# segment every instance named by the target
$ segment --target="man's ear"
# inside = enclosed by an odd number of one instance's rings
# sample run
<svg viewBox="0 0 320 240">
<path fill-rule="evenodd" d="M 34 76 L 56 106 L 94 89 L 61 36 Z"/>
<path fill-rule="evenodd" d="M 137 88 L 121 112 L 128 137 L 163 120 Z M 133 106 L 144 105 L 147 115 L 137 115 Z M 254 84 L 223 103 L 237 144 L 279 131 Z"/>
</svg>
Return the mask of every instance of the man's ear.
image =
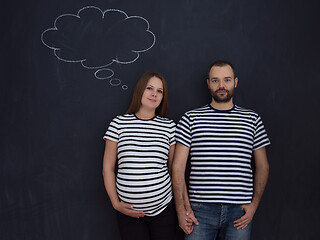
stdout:
<svg viewBox="0 0 320 240">
<path fill-rule="evenodd" d="M 235 81 L 235 89 L 237 86 L 238 82 L 238 78 L 236 76 Z"/>
</svg>

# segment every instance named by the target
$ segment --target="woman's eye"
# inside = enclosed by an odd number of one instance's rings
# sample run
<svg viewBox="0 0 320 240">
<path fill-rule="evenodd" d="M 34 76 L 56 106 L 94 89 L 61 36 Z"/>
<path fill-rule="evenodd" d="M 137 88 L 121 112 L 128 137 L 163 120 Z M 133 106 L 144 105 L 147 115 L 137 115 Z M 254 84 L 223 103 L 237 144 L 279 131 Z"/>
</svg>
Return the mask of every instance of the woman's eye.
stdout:
<svg viewBox="0 0 320 240">
<path fill-rule="evenodd" d="M 152 90 L 152 87 L 147 87 L 147 90 Z"/>
<path fill-rule="evenodd" d="M 156 91 L 161 94 L 164 92 L 161 90 Z"/>
</svg>

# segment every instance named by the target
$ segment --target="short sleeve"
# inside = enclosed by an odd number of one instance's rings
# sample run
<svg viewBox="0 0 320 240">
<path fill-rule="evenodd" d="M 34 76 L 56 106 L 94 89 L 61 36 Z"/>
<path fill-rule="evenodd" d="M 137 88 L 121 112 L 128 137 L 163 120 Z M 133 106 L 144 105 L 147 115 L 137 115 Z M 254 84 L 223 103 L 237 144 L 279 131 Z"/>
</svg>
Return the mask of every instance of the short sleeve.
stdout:
<svg viewBox="0 0 320 240">
<path fill-rule="evenodd" d="M 113 140 L 111 141 L 118 142 L 119 140 L 119 126 L 117 122 L 117 118 L 114 118 L 110 123 L 110 124 L 107 130 L 104 135 L 103 139 L 105 140 L 109 139 L 107 140 Z"/>
<path fill-rule="evenodd" d="M 258 116 L 255 125 L 256 129 L 255 130 L 254 141 L 253 146 L 253 150 L 257 150 L 257 149 L 261 148 L 270 144 L 270 141 L 267 135 L 264 125 L 260 116 Z"/>
<path fill-rule="evenodd" d="M 176 133 L 176 141 L 188 147 L 189 149 L 191 146 L 191 126 L 190 128 L 191 123 L 189 117 L 188 118 L 187 114 L 184 114 L 180 120 L 177 126 Z"/>
<path fill-rule="evenodd" d="M 171 146 L 175 144 L 176 144 L 176 135 L 175 137 L 176 129 L 176 123 L 175 125 L 174 121 L 172 121 L 170 127 L 171 125 L 170 129 L 169 138 L 169 145 Z"/>
</svg>

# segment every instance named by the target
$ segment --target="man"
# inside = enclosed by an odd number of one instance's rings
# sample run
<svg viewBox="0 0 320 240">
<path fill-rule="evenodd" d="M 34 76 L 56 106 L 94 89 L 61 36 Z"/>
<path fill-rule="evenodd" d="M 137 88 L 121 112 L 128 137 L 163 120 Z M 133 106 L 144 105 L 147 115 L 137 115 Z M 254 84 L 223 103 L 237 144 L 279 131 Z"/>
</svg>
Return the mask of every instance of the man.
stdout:
<svg viewBox="0 0 320 240">
<path fill-rule="evenodd" d="M 233 95 L 238 83 L 232 64 L 226 61 L 217 61 L 210 66 L 207 82 L 212 98 L 211 103 L 202 107 L 192 110 L 184 114 L 177 126 L 177 133 L 176 138 L 177 142 L 173 166 L 173 186 L 177 212 L 180 226 L 186 234 L 186 240 L 196 240 L 217 239 L 250 239 L 251 227 L 251 221 L 257 209 L 267 182 L 269 171 L 269 167 L 265 147 L 270 144 L 260 116 L 253 111 L 239 107 L 233 103 Z M 191 169 L 189 183 L 189 197 L 186 188 L 185 177 L 185 170 L 189 152 L 191 157 Z M 252 156 L 255 170 L 253 175 L 251 164 Z"/>
</svg>

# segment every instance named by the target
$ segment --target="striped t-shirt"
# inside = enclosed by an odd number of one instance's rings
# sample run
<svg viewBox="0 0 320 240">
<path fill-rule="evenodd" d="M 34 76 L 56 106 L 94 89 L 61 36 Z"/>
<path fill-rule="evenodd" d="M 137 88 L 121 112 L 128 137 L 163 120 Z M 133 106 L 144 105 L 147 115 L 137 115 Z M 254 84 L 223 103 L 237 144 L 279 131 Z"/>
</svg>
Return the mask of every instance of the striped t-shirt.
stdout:
<svg viewBox="0 0 320 240">
<path fill-rule="evenodd" d="M 175 144 L 175 123 L 171 120 L 157 116 L 149 120 L 143 120 L 138 118 L 133 114 L 126 114 L 116 117 L 112 120 L 103 138 L 118 142 L 117 156 L 118 160 L 118 170 L 116 180 L 116 185 L 117 191 L 120 201 L 133 205 L 135 210 L 141 210 L 145 212 L 147 216 L 155 216 L 165 209 L 173 197 L 172 191 L 171 180 L 168 169 L 168 155 L 170 146 Z"/>
<path fill-rule="evenodd" d="M 260 116 L 252 110 L 245 109 L 235 105 L 231 110 L 216 110 L 209 104 L 204 106 L 190 111 L 184 114 L 177 126 L 176 141 L 190 148 L 191 164 L 191 169 L 189 181 L 189 196 L 191 202 L 221 203 L 232 204 L 247 204 L 251 202 L 253 193 L 253 178 L 251 164 L 252 151 L 270 144 L 269 140 Z"/>
</svg>

